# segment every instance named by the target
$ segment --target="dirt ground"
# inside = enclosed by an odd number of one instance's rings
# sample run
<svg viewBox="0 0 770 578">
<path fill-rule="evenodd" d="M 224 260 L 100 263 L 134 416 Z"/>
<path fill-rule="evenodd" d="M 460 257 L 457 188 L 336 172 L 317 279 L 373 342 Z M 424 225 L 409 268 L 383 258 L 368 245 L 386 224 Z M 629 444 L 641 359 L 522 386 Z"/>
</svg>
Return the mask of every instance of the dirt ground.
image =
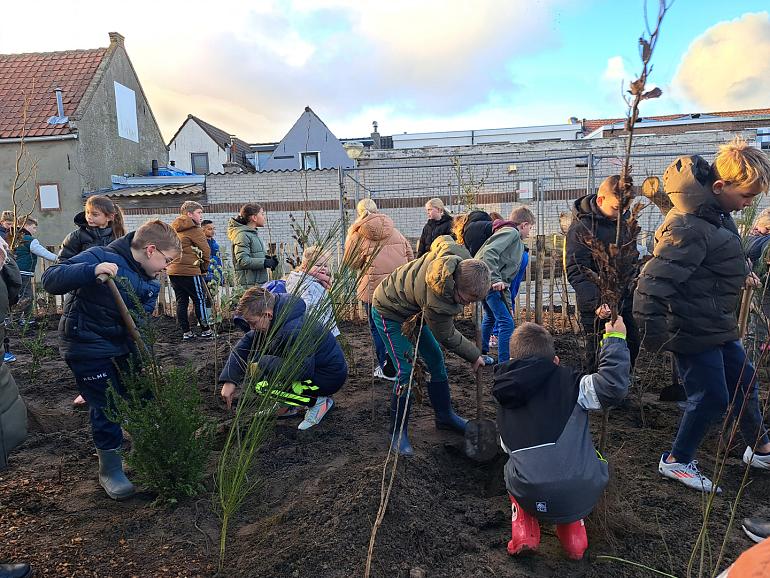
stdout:
<svg viewBox="0 0 770 578">
<path fill-rule="evenodd" d="M 659 476 L 656 470 L 661 451 L 668 448 L 681 413 L 676 404 L 658 402 L 658 390 L 671 381 L 664 360 L 642 356 L 628 403 L 611 414 L 608 453 L 614 477 L 606 500 L 587 521 L 590 546 L 586 559 L 574 563 L 563 558 L 553 527 L 544 526 L 540 551 L 513 559 L 505 552 L 510 533 L 510 511 L 502 474 L 504 458 L 481 466 L 463 456 L 461 436 L 435 430 L 428 402 L 416 408 L 410 425 L 415 457 L 401 460 L 389 507 L 375 544 L 372 577 L 409 577 L 411 569 L 422 568 L 427 577 L 653 576 L 650 572 L 596 556 L 615 556 L 684 577 L 692 546 L 702 524 L 702 496 Z M 19 359 L 11 368 L 31 409 L 30 436 L 10 457 L 10 468 L 0 473 L 0 561 L 30 562 L 39 576 L 212 576 L 216 573 L 219 520 L 213 508 L 210 491 L 170 509 L 153 507 L 153 496 L 144 492 L 121 504 L 108 499 L 96 481 L 97 465 L 86 414 L 70 407 L 76 392 L 70 373 L 56 353 L 55 319 L 49 319 L 46 343 L 53 347 L 34 376 L 26 339 L 12 335 L 11 344 Z M 372 354 L 367 326 L 347 323 L 341 328 L 353 351 L 350 380 L 335 397 L 336 406 L 320 425 L 304 433 L 295 429 L 299 420 L 279 424 L 259 458 L 260 490 L 249 498 L 233 524 L 224 575 L 274 577 L 362 577 L 372 523 L 378 509 L 387 435 L 389 384 L 372 378 Z M 219 422 L 229 415 L 214 392 L 215 352 L 212 342 L 180 343 L 181 333 L 170 319 L 160 319 L 162 364 L 192 364 L 199 376 L 207 413 Z M 715 500 L 708 533 L 711 561 L 716 559 L 744 471 L 740 459 L 743 446 L 734 444 L 722 480 L 724 495 Z M 739 529 L 739 520 L 746 515 L 769 514 L 770 475 L 755 475 L 735 509 L 737 525 L 727 532 L 725 559 L 729 562 L 751 544 Z M 474 381 L 466 363 L 450 355 L 448 361 L 455 407 L 468 418 L 475 414 Z M 579 344 L 573 335 L 559 336 L 556 347 L 564 363 L 575 362 Z M 703 470 L 712 473 L 716 435 L 706 441 L 699 455 Z M 494 418 L 494 404 L 487 394 L 485 414 Z M 219 348 L 219 368 L 229 346 L 223 341 Z M 489 394 L 491 369 L 484 373 Z M 598 433 L 599 415 L 592 424 Z M 642 422 L 639 399 L 645 408 Z"/>
</svg>

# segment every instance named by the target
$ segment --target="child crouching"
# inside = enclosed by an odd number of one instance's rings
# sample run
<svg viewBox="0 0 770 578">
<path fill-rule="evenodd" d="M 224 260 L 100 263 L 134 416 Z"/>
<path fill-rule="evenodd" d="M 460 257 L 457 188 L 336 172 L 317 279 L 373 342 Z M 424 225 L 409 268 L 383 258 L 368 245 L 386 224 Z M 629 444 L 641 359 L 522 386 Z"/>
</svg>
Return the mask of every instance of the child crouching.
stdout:
<svg viewBox="0 0 770 578">
<path fill-rule="evenodd" d="M 301 366 L 293 380 L 298 383 L 303 397 L 309 397 L 313 405 L 309 407 L 298 429 L 305 430 L 319 423 L 334 404 L 332 397 L 345 383 L 348 373 L 348 367 L 339 344 L 329 331 L 314 322 L 310 330 L 302 328 L 309 322 L 305 315 L 306 307 L 304 301 L 291 294 L 274 294 L 261 287 L 252 287 L 244 293 L 236 309 L 234 321 L 247 332 L 234 348 L 219 378 L 222 396 L 230 409 L 237 383 L 243 385 L 249 364 L 256 363 L 264 372 L 268 380 L 277 373 L 294 342 L 312 342 L 314 351 L 296 364 Z M 272 389 L 269 384 L 264 381 L 257 385 L 259 392 L 281 399 L 281 391 Z M 281 325 L 271 332 L 274 323 L 279 320 Z M 269 343 L 264 344 L 265 335 L 271 336 Z"/>
<path fill-rule="evenodd" d="M 509 456 L 504 475 L 512 506 L 512 538 L 508 545 L 509 555 L 536 549 L 541 541 L 538 520 L 556 524 L 556 533 L 569 558 L 581 559 L 588 545 L 583 519 L 595 506 L 608 481 L 608 466 L 594 449 L 589 428 L 587 412 L 617 405 L 626 395 L 629 386 L 630 356 L 625 340 L 626 330 L 622 317 L 618 317 L 615 323 L 607 323 L 601 347 L 598 373 L 581 376 L 578 371 L 559 365 L 559 358 L 555 355 L 553 338 L 546 329 L 533 323 L 525 323 L 515 330 L 510 342 L 510 361 L 496 366 L 493 393 L 500 405 L 497 418 L 502 447 Z"/>
</svg>

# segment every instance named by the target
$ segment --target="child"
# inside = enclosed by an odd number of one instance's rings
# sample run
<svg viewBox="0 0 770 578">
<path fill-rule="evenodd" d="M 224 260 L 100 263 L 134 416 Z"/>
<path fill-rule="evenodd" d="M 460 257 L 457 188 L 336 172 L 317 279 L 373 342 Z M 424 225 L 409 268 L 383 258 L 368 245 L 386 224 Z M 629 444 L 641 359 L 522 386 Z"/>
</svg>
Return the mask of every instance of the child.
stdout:
<svg viewBox="0 0 770 578">
<path fill-rule="evenodd" d="M 6 210 L 0 213 L 0 238 L 7 242 L 8 240 L 8 234 L 11 230 L 13 225 L 14 219 L 14 215 L 13 211 Z"/>
<path fill-rule="evenodd" d="M 433 241 L 440 236 L 452 234 L 453 219 L 446 209 L 443 202 L 440 198 L 432 198 L 426 203 L 425 207 L 428 219 L 424 227 L 418 242 L 418 246 L 417 257 L 420 257 L 430 251 Z"/>
<path fill-rule="evenodd" d="M 38 257 L 51 261 L 56 261 L 57 256 L 45 248 L 35 237 L 37 233 L 38 221 L 28 216 L 24 223 L 20 223 L 22 239 L 15 249 L 16 261 L 21 273 L 22 285 L 19 297 L 19 302 L 24 304 L 20 323 L 34 324 L 35 320 L 31 317 L 34 303 L 34 296 L 32 282 L 34 278 Z"/>
<path fill-rule="evenodd" d="M 64 260 L 72 257 L 94 246 L 106 246 L 117 238 L 122 237 L 125 233 L 123 213 L 119 206 L 106 196 L 100 195 L 93 195 L 87 199 L 84 211 L 74 216 L 74 223 L 79 228 L 68 234 L 64 240 L 59 255 L 59 260 Z"/>
<path fill-rule="evenodd" d="M 219 378 L 222 396 L 230 409 L 237 383 L 243 385 L 249 364 L 256 363 L 267 375 L 267 380 L 278 370 L 292 343 L 299 338 L 306 322 L 304 301 L 290 294 L 274 294 L 258 286 L 246 290 L 236 309 L 234 322 L 248 331 L 234 348 Z M 297 429 L 305 430 L 318 424 L 333 406 L 334 402 L 331 396 L 340 389 L 347 379 L 348 367 L 341 349 L 335 338 L 318 324 L 314 324 L 311 333 L 304 333 L 304 338 L 312 342 L 315 350 L 300 363 L 301 368 L 295 378 L 299 383 L 310 381 L 303 389 L 319 394 Z M 271 341 L 258 351 L 260 345 L 269 333 Z M 280 320 L 281 326 L 273 329 L 273 322 Z"/>
<path fill-rule="evenodd" d="M 223 263 L 221 258 L 219 245 L 215 238 L 216 230 L 213 221 L 209 220 L 202 220 L 201 225 L 210 249 L 210 259 L 208 271 L 205 276 L 205 280 L 207 283 L 216 278 L 218 285 L 224 285 L 224 278 Z"/>
<path fill-rule="evenodd" d="M 462 312 L 465 305 L 481 300 L 490 289 L 490 270 L 482 261 L 471 259 L 467 250 L 447 235 L 435 240 L 430 252 L 398 268 L 381 282 L 373 294 L 372 316 L 389 354 L 396 364 L 398 372 L 391 400 L 391 448 L 403 455 L 413 455 L 413 449 L 409 441 L 407 427 L 411 401 L 405 393 L 410 379 L 414 357 L 414 346 L 402 332 L 404 323 L 414 315 L 421 313 L 424 323 L 417 349 L 431 375 L 427 388 L 430 400 L 435 413 L 435 423 L 438 428 L 464 432 L 466 421 L 455 413 L 452 407 L 448 379 L 443 355 L 439 343 L 472 364 L 473 371 L 484 365 L 480 352 L 474 343 L 465 338 L 454 326 L 454 317 Z M 398 440 L 402 422 L 403 433 Z"/>
<path fill-rule="evenodd" d="M 331 286 L 331 276 L 329 266 L 330 254 L 318 246 L 305 247 L 300 265 L 297 269 L 289 273 L 286 279 L 286 292 L 293 293 L 300 286 L 299 295 L 305 303 L 308 312 L 319 306 L 324 309 L 323 314 L 315 316 L 318 322 L 336 338 L 340 333 L 334 317 L 333 307 L 328 295 L 328 290 Z"/>
<path fill-rule="evenodd" d="M 508 545 L 509 554 L 536 549 L 540 541 L 539 521 L 556 523 L 556 534 L 569 558 L 581 559 L 588 544 L 583 520 L 593 509 L 608 482 L 608 465 L 594 449 L 589 428 L 588 411 L 604 409 L 619 404 L 628 393 L 630 366 L 629 351 L 625 341 L 625 326 L 621 316 L 613 323 L 606 323 L 597 373 L 582 376 L 575 370 L 559 365 L 559 357 L 555 355 L 553 338 L 546 329 L 533 323 L 523 323 L 513 334 L 510 344 L 511 360 L 496 367 L 492 394 L 500 404 L 497 420 L 503 449 L 509 456 L 504 475 L 512 507 L 512 538 Z"/>
<path fill-rule="evenodd" d="M 502 363 L 509 360 L 508 346 L 514 327 L 513 317 L 505 298 L 505 291 L 516 277 L 521 265 L 524 248 L 523 240 L 527 238 L 535 219 L 531 211 L 524 205 L 512 210 L 508 221 L 500 220 L 494 221 L 492 228 L 493 233 L 484 243 L 476 254 L 476 258 L 484 262 L 491 271 L 491 290 L 482 303 L 484 310 L 484 317 L 482 325 L 482 355 L 486 365 L 494 365 L 494 359 L 488 355 L 489 343 L 493 328 L 497 323 L 498 331 L 498 361 Z"/>
<path fill-rule="evenodd" d="M 770 161 L 763 151 L 751 147 L 740 138 L 720 148 L 713 167 L 699 156 L 681 156 L 665 170 L 663 179 L 666 192 L 674 205 L 657 231 L 654 256 L 643 268 L 636 291 L 634 311 L 645 339 L 645 346 L 653 352 L 665 347 L 673 352 L 688 400 L 672 449 L 663 453 L 659 463 L 660 474 L 700 491 L 721 493 L 710 480 L 699 472 L 694 459 L 695 453 L 712 424 L 721 420 L 729 406 L 732 417 L 739 419 L 740 430 L 746 446 L 743 461 L 758 469 L 770 469 L 770 449 L 759 403 L 756 373 L 739 340 L 736 314 L 743 284 L 757 282 L 756 276 L 751 274 L 737 229 L 730 213 L 750 206 L 758 194 L 767 191 L 770 184 Z"/>
<path fill-rule="evenodd" d="M 241 206 L 238 216 L 229 219 L 227 234 L 232 243 L 232 251 L 236 285 L 243 287 L 249 287 L 255 284 L 263 284 L 269 281 L 268 269 L 273 270 L 278 266 L 278 258 L 266 253 L 265 245 L 258 233 L 257 229 L 266 226 L 267 218 L 264 208 L 256 203 L 247 203 Z"/>
<path fill-rule="evenodd" d="M 123 322 L 108 285 L 97 284 L 96 277 L 102 273 L 118 278 L 117 285 L 128 308 L 135 309 L 140 304 L 144 311 L 135 311 L 141 317 L 154 311 L 160 286 L 155 277 L 180 255 L 181 243 L 172 227 L 158 220 L 147 222 L 137 230 L 114 241 L 106 247 L 95 247 L 48 268 L 42 278 L 44 290 L 56 295 L 73 294 L 65 301 L 63 314 L 59 323 L 60 353 L 73 373 L 80 392 L 89 404 L 92 433 L 99 460 L 99 481 L 110 498 L 118 500 L 132 496 L 134 488 L 125 475 L 120 454 L 123 438 L 120 425 L 107 419 L 104 410 L 107 403 L 107 389 L 111 385 L 121 394 L 125 393 L 121 375 L 137 368 L 138 358 L 135 347 Z"/>
<path fill-rule="evenodd" d="M 188 340 L 196 337 L 190 327 L 188 313 L 189 300 L 192 299 L 195 315 L 201 327 L 200 337 L 205 339 L 213 337 L 213 332 L 209 327 L 207 311 L 207 294 L 203 275 L 209 271 L 210 248 L 201 226 L 203 206 L 194 201 L 185 201 L 180 209 L 180 214 L 173 222 L 171 226 L 177 232 L 182 244 L 181 258 L 168 266 L 169 278 L 175 294 L 177 307 L 177 320 L 183 331 L 182 340 Z"/>
<path fill-rule="evenodd" d="M 603 319 L 609 318 L 610 312 L 608 305 L 600 303 L 599 287 L 585 275 L 587 270 L 598 274 L 599 270 L 586 239 L 592 237 L 602 245 L 605 251 L 609 251 L 609 245 L 615 243 L 617 236 L 617 220 L 620 214 L 620 202 L 618 194 L 620 178 L 617 174 L 603 180 L 596 194 L 586 195 L 576 200 L 573 207 L 574 218 L 567 231 L 566 242 L 567 277 L 575 292 L 580 321 L 587 338 L 584 372 L 590 373 L 596 370 L 598 343 L 598 335 Z M 633 367 L 639 350 L 639 336 L 632 313 L 633 307 L 633 289 L 626 289 L 622 294 L 617 312 L 623 316 L 627 325 L 627 340 Z M 621 245 L 632 241 L 627 238 L 623 238 Z"/>
</svg>

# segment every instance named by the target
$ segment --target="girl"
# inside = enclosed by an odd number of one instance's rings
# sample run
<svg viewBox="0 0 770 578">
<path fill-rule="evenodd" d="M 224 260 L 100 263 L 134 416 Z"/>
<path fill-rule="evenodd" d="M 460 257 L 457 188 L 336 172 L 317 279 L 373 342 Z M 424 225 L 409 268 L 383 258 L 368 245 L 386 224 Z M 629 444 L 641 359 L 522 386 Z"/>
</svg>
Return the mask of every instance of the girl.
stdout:
<svg viewBox="0 0 770 578">
<path fill-rule="evenodd" d="M 268 279 L 267 269 L 274 269 L 278 264 L 278 259 L 274 256 L 267 255 L 263 241 L 258 234 L 257 229 L 266 226 L 266 215 L 264 209 L 258 203 L 246 203 L 240 208 L 239 215 L 230 219 L 227 234 L 232 243 L 232 249 L 236 283 L 240 286 L 246 287 L 266 283 Z"/>
<path fill-rule="evenodd" d="M 426 203 L 425 207 L 428 217 L 428 221 L 424 227 L 419 241 L 417 258 L 429 252 L 432 243 L 439 235 L 452 235 L 452 218 L 446 210 L 443 201 L 438 198 L 432 198 Z"/>
<path fill-rule="evenodd" d="M 304 249 L 301 263 L 297 269 L 289 273 L 286 279 L 286 292 L 293 293 L 298 286 L 302 286 L 298 293 L 305 303 L 308 312 L 317 306 L 321 306 L 325 311 L 317 316 L 318 322 L 325 330 L 330 331 L 335 338 L 340 335 L 334 316 L 332 304 L 327 295 L 331 285 L 331 275 L 329 265 L 331 255 L 319 246 L 311 246 Z"/>
</svg>

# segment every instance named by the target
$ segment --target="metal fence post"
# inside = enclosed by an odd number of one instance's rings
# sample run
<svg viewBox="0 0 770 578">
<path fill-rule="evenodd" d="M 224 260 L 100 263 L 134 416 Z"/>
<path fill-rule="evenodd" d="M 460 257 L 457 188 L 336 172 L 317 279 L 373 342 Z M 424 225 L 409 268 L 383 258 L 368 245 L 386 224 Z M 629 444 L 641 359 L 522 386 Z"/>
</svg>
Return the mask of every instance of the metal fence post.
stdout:
<svg viewBox="0 0 770 578">
<path fill-rule="evenodd" d="M 535 264 L 535 322 L 542 325 L 543 321 L 543 276 L 545 253 L 545 235 L 543 234 L 544 224 L 544 192 L 538 177 L 534 182 L 538 211 L 538 227 L 536 239 Z"/>
<path fill-rule="evenodd" d="M 347 228 L 345 209 L 345 185 L 344 181 L 345 175 L 345 170 L 342 166 L 338 168 L 339 188 L 339 202 L 340 224 L 340 245 L 338 249 L 338 257 L 340 264 L 342 261 L 342 254 L 345 244 Z"/>
<path fill-rule="evenodd" d="M 587 187 L 586 194 L 592 194 L 595 189 L 594 160 L 594 156 L 593 152 L 588 153 L 587 166 Z"/>
</svg>

